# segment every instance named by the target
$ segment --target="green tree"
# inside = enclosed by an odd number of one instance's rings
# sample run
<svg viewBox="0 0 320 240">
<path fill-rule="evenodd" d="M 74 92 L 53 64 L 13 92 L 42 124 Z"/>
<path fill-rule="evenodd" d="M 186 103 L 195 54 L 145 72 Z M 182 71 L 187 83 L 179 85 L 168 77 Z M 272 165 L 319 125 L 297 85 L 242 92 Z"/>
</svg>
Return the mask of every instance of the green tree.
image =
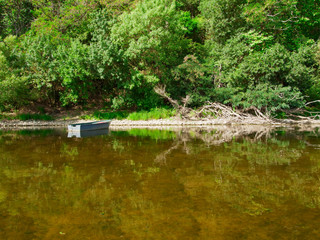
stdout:
<svg viewBox="0 0 320 240">
<path fill-rule="evenodd" d="M 32 24 L 33 30 L 43 32 L 49 33 L 51 35 L 55 35 L 55 37 L 65 37 L 64 35 L 71 37 L 75 37 L 85 39 L 87 38 L 87 26 L 90 20 L 89 18 L 90 14 L 98 5 L 97 1 L 91 0 L 54 0 L 50 1 L 44 0 L 31 0 L 32 4 L 33 4 L 35 9 L 34 14 L 36 18 Z"/>
<path fill-rule="evenodd" d="M 118 44 L 124 52 L 124 56 L 127 60 L 131 70 L 131 79 L 122 86 L 126 92 L 131 92 L 139 98 L 150 98 L 149 104 L 153 104 L 156 97 L 152 90 L 153 86 L 159 81 L 163 83 L 170 84 L 171 78 L 171 71 L 172 67 L 177 66 L 182 60 L 188 49 L 190 41 L 184 37 L 187 31 L 181 18 L 182 14 L 177 8 L 175 1 L 167 0 L 148 0 L 139 3 L 134 10 L 129 13 L 122 14 L 119 18 L 119 22 L 114 25 L 111 30 L 111 39 L 113 43 Z M 149 96 L 146 96 L 146 92 L 150 92 Z"/>
<path fill-rule="evenodd" d="M 31 95 L 26 76 L 21 75 L 23 74 L 24 61 L 23 58 L 22 53 L 17 47 L 17 38 L 14 36 L 8 36 L 3 41 L 0 37 L 0 102 L 0 110 L 5 110 L 9 108 L 18 107 L 23 105 L 29 101 Z"/>
<path fill-rule="evenodd" d="M 34 18 L 32 13 L 33 9 L 33 6 L 29 0 L 0 0 L 0 36 L 15 35 L 19 36 L 23 34 L 28 31 L 31 25 L 31 22 Z"/>
<path fill-rule="evenodd" d="M 308 38 L 312 39 L 316 42 L 319 38 L 320 34 L 320 3 L 319 1 L 311 0 L 299 0 L 297 4 L 297 7 L 301 14 L 301 16 L 298 23 L 300 27 L 302 34 Z"/>
<path fill-rule="evenodd" d="M 272 38 L 253 32 L 249 32 L 239 34 L 229 40 L 223 45 L 214 45 L 210 46 L 212 50 L 210 56 L 206 60 L 209 68 L 212 69 L 212 77 L 216 87 L 222 87 L 226 86 L 233 87 L 239 87 L 244 90 L 251 86 L 263 83 L 279 84 L 286 86 L 297 87 L 301 92 L 305 93 L 311 85 L 317 70 L 317 65 L 314 59 L 314 44 L 309 44 L 302 46 L 296 51 L 289 51 L 282 45 L 278 43 L 274 44 Z"/>
<path fill-rule="evenodd" d="M 92 82 L 90 78 L 91 77 L 90 70 L 88 66 L 88 60 L 89 50 L 88 46 L 83 44 L 78 40 L 71 40 L 70 44 L 63 44 L 58 46 L 55 56 L 57 63 L 57 73 L 61 79 L 61 86 L 64 90 L 60 92 L 60 100 L 63 106 L 70 104 L 76 104 L 88 99 L 90 95 L 94 91 Z"/>
<path fill-rule="evenodd" d="M 112 27 L 111 34 L 112 41 L 120 45 L 128 58 L 132 67 L 137 69 L 143 71 L 145 75 L 154 75 L 161 79 L 165 79 L 168 71 L 171 67 L 177 65 L 180 61 L 188 46 L 189 41 L 183 38 L 187 30 L 180 20 L 182 14 L 176 8 L 176 2 L 168 0 L 148 0 L 139 3 L 135 9 L 129 13 L 125 13 L 120 16 L 119 22 Z"/>
<path fill-rule="evenodd" d="M 59 105 L 59 92 L 62 91 L 61 84 L 62 79 L 57 70 L 58 64 L 56 57 L 56 53 L 59 45 L 63 41 L 54 37 L 53 35 L 33 32 L 31 32 L 23 38 L 22 44 L 24 47 L 27 74 L 30 80 L 30 84 L 32 84 L 35 89 L 38 89 L 40 96 L 40 100 L 52 106 Z"/>
<path fill-rule="evenodd" d="M 290 50 L 296 50 L 310 38 L 314 40 L 318 39 L 320 35 L 318 30 L 320 29 L 319 1 L 309 0 L 288 0 L 284 1 L 274 0 L 268 0 L 264 1 L 258 0 L 250 0 L 244 9 L 243 15 L 244 15 L 248 23 L 252 25 L 255 29 L 272 35 L 280 43 Z"/>
<path fill-rule="evenodd" d="M 117 16 L 122 14 L 125 11 L 129 11 L 133 9 L 134 9 L 135 5 L 137 4 L 138 0 L 99 0 L 99 4 L 103 7 L 101 8 L 108 9 L 108 10 L 113 16 Z"/>
<path fill-rule="evenodd" d="M 240 107 L 243 109 L 249 109 L 253 106 L 264 112 L 265 114 L 270 115 L 274 113 L 279 110 L 294 108 L 299 108 L 304 106 L 305 101 L 299 90 L 295 88 L 288 87 L 284 87 L 281 85 L 273 85 L 269 83 L 261 83 L 254 86 L 249 87 L 246 91 L 241 91 L 229 97 L 231 98 L 224 103 L 231 103 L 235 107 Z"/>
<path fill-rule="evenodd" d="M 223 43 L 230 38 L 240 31 L 242 31 L 247 28 L 246 24 L 245 19 L 242 14 L 243 9 L 247 1 L 245 0 L 202 0 L 199 7 L 201 14 L 205 20 L 204 22 L 204 26 L 206 30 L 206 39 L 219 43 Z"/>
<path fill-rule="evenodd" d="M 89 49 L 89 60 L 91 68 L 91 78 L 93 79 L 95 88 L 95 93 L 103 99 L 111 98 L 112 99 L 116 98 L 119 94 L 119 89 L 123 88 L 123 84 L 131 78 L 130 72 L 124 52 L 121 48 L 110 39 L 110 31 L 115 21 L 111 13 L 106 8 L 92 13 L 94 16 L 91 21 L 89 27 L 92 37 Z"/>
</svg>

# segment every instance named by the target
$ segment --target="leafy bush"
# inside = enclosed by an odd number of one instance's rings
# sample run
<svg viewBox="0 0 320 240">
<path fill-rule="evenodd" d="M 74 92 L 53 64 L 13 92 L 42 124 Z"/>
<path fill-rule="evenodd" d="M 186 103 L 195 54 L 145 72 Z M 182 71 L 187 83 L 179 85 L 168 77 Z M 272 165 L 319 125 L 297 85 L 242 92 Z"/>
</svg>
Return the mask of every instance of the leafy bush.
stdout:
<svg viewBox="0 0 320 240">
<path fill-rule="evenodd" d="M 241 13 L 245 2 L 245 0 L 202 0 L 200 4 L 199 8 L 203 17 L 205 18 L 205 27 L 207 31 L 206 33 L 207 39 L 211 39 L 218 43 L 223 43 L 235 34 L 241 29 L 246 26 L 244 17 Z"/>
<path fill-rule="evenodd" d="M 131 73 L 131 79 L 123 82 L 121 87 L 118 87 L 123 91 L 119 91 L 117 96 L 112 99 L 112 108 L 117 110 L 122 109 L 139 109 L 137 110 L 146 109 L 150 109 L 156 107 L 160 105 L 161 107 L 162 100 L 159 95 L 156 94 L 153 90 L 153 86 L 159 81 L 158 78 L 150 75 L 146 76 L 137 71 Z"/>
<path fill-rule="evenodd" d="M 113 99 L 121 92 L 117 90 L 123 89 L 127 81 L 131 79 L 131 71 L 126 57 L 124 54 L 124 50 L 117 44 L 110 39 L 110 31 L 115 21 L 108 9 L 103 9 L 92 13 L 92 20 L 89 26 L 92 37 L 89 48 L 88 63 L 91 69 L 91 81 L 93 81 L 93 85 L 96 89 L 95 94 L 99 94 L 101 97 L 105 97 Z M 115 107 L 116 110 L 122 107 Z"/>
<path fill-rule="evenodd" d="M 203 65 L 199 59 L 194 55 L 186 55 L 184 59 L 183 63 L 178 66 L 172 71 L 174 76 L 174 80 L 171 85 L 167 86 L 168 91 L 174 99 L 178 99 L 182 96 L 190 95 L 192 101 L 188 101 L 191 106 L 198 106 L 211 99 L 209 92 L 213 89 L 214 85 L 211 79 L 207 75 L 207 69 Z"/>
<path fill-rule="evenodd" d="M 152 70 L 160 78 L 161 75 L 166 72 L 168 67 L 177 65 L 180 61 L 179 54 L 188 47 L 189 40 L 184 39 L 184 34 L 187 33 L 187 29 L 181 20 L 182 14 L 181 12 L 177 11 L 175 1 L 167 0 L 147 0 L 138 3 L 135 9 L 129 13 L 124 13 L 119 17 L 119 22 L 114 25 L 111 30 L 111 38 L 113 42 L 119 44 L 124 51 L 130 63 L 139 68 L 139 70 L 146 70 L 148 75 Z"/>
<path fill-rule="evenodd" d="M 60 100 L 63 106 L 66 106 L 70 104 L 76 104 L 80 102 L 89 98 L 89 94 L 93 92 L 94 90 L 92 83 L 89 79 L 91 74 L 90 73 L 90 68 L 88 64 L 88 60 L 89 50 L 87 46 L 83 44 L 78 40 L 71 40 L 70 44 L 59 45 L 55 54 L 57 62 L 57 73 L 62 80 L 61 85 L 65 90 L 60 92 Z"/>
<path fill-rule="evenodd" d="M 56 57 L 57 48 L 61 42 L 61 40 L 55 38 L 49 33 L 43 33 L 29 32 L 22 41 L 22 45 L 24 46 L 25 57 L 27 73 L 28 73 L 29 80 L 33 87 L 39 91 L 43 102 L 47 102 L 51 105 L 59 105 L 59 92 L 61 89 L 61 78 L 57 70 L 58 64 Z"/>
<path fill-rule="evenodd" d="M 272 85 L 263 83 L 265 84 L 258 84 L 257 86 L 249 88 L 246 92 L 239 92 L 232 96 L 230 100 L 225 101 L 225 103 L 231 103 L 235 107 L 240 107 L 244 109 L 249 109 L 253 106 L 259 109 L 267 114 L 273 114 L 279 110 L 293 108 L 298 108 L 303 107 L 305 102 L 300 92 L 296 89 L 289 87 L 284 87 L 280 85 Z"/>
<path fill-rule="evenodd" d="M 21 70 L 23 66 L 23 56 L 22 58 L 21 53 L 17 47 L 17 38 L 13 36 L 9 36 L 3 40 L 0 37 L 0 102 L 0 110 L 4 110 L 9 108 L 18 107 L 23 105 L 27 103 L 30 98 L 30 91 L 27 82 L 27 78 L 22 75 Z"/>
<path fill-rule="evenodd" d="M 171 69 L 180 64 L 182 58 L 188 50 L 191 40 L 184 37 L 194 27 L 193 25 L 188 28 L 184 25 L 191 20 L 182 12 L 177 10 L 176 2 L 171 0 L 147 0 L 138 3 L 135 9 L 128 13 L 124 13 L 119 17 L 119 21 L 112 26 L 110 36 L 111 41 L 119 46 L 128 65 L 130 70 L 130 75 L 125 79 L 119 82 L 118 88 L 123 89 L 114 101 L 113 107 L 125 107 L 119 103 L 123 102 L 127 107 L 135 107 L 138 109 L 157 107 L 163 101 L 154 93 L 153 88 L 158 82 L 169 83 L 172 81 L 171 74 Z"/>
<path fill-rule="evenodd" d="M 27 86 L 27 82 L 25 77 L 18 77 L 14 75 L 10 75 L 12 76 L 6 76 L 5 80 L 0 81 L 0 110 L 3 111 L 7 109 L 19 107 L 24 105 L 27 104 L 28 100 L 29 90 Z M 1 63 L 0 66 L 1 68 Z"/>
<path fill-rule="evenodd" d="M 230 99 L 237 94 L 240 90 L 239 88 L 227 87 L 223 87 L 219 88 L 215 88 L 212 92 L 210 96 L 212 101 L 217 102 L 223 103 L 227 103 L 229 99 Z"/>
<path fill-rule="evenodd" d="M 11 1 L 13 0 L 0 0 L 0 36 L 5 37 L 9 35 L 14 35 L 19 36 L 25 33 L 29 28 L 34 17 L 32 13 L 33 11 L 33 7 L 31 1 L 27 0 Z"/>
<path fill-rule="evenodd" d="M 238 87 L 245 91 L 252 86 L 259 84 L 268 84 L 289 86 L 298 88 L 302 93 L 306 93 L 314 81 L 316 70 L 316 63 L 314 59 L 314 48 L 312 44 L 302 46 L 299 50 L 290 52 L 282 45 L 277 43 L 271 46 L 268 38 L 254 34 L 241 33 L 228 41 L 223 46 L 219 45 L 213 45 L 211 55 L 207 60 L 207 65 L 211 68 L 215 83 L 225 87 Z"/>
</svg>

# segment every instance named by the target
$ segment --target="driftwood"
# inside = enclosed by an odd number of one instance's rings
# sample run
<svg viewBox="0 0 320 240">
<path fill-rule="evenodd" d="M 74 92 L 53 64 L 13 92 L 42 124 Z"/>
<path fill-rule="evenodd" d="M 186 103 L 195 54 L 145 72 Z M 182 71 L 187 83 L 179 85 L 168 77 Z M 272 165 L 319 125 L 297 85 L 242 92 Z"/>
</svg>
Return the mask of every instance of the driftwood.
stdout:
<svg viewBox="0 0 320 240">
<path fill-rule="evenodd" d="M 286 114 L 289 117 L 293 119 L 302 120 L 315 120 L 320 118 L 320 112 L 314 111 L 309 111 L 305 109 L 297 108 L 299 109 L 283 110 Z M 312 101 L 314 102 L 307 103 L 306 102 L 305 107 L 311 103 L 319 102 L 317 101 Z M 304 115 L 310 115 L 308 116 L 302 116 Z"/>
<path fill-rule="evenodd" d="M 191 108 L 187 107 L 188 104 L 191 98 L 188 95 L 180 101 L 183 103 L 181 104 L 176 100 L 173 99 L 166 93 L 165 86 L 158 86 L 154 88 L 155 92 L 170 102 L 182 119 L 193 120 L 208 120 L 216 118 L 222 118 L 232 120 L 240 120 L 257 119 L 265 121 L 271 121 L 270 115 L 262 113 L 258 108 L 252 106 L 250 109 L 240 110 L 234 109 L 226 105 L 216 102 L 208 102 L 203 106 L 195 110 Z M 254 112 L 255 115 L 251 114 L 250 111 Z"/>
<path fill-rule="evenodd" d="M 158 86 L 154 88 L 155 92 L 170 102 L 170 103 L 177 111 L 183 119 L 188 119 L 188 116 L 192 109 L 188 108 L 187 105 L 190 100 L 190 98 L 191 97 L 187 96 L 181 100 L 183 104 L 184 105 L 179 104 L 179 102 L 178 101 L 173 99 L 166 93 L 165 86 Z"/>
<path fill-rule="evenodd" d="M 154 88 L 156 93 L 170 102 L 173 107 L 174 107 L 181 118 L 187 120 L 210 120 L 220 118 L 230 122 L 261 123 L 273 123 L 296 124 L 319 124 L 320 112 L 312 112 L 302 108 L 290 110 L 283 110 L 290 119 L 276 119 L 272 118 L 269 112 L 264 113 L 259 109 L 253 106 L 249 108 L 245 109 L 235 109 L 229 106 L 216 102 L 206 102 L 205 105 L 197 109 L 193 109 L 188 107 L 187 106 L 190 101 L 190 96 L 185 96 L 187 97 L 181 99 L 181 105 L 178 101 L 171 98 L 167 92 L 166 94 L 165 86 L 158 86 Z M 315 103 L 320 102 L 320 100 L 316 100 L 305 104 L 305 106 Z M 308 116 L 302 116 L 304 115 L 310 115 Z"/>
</svg>

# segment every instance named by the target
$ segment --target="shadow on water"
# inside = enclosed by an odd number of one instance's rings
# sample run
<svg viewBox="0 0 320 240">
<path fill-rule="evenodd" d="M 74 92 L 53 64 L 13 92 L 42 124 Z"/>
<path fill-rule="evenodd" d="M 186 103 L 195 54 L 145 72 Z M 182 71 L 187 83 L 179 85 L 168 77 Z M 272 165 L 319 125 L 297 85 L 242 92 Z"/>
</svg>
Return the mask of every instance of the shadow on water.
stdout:
<svg viewBox="0 0 320 240">
<path fill-rule="evenodd" d="M 154 129 L 111 130 L 106 134 L 83 138 L 67 138 L 66 129 L 27 131 L 0 131 L 0 239 L 181 239 L 320 239 L 319 221 L 320 215 L 320 133 L 318 128 L 274 128 L 251 126 L 236 126 L 231 128 L 221 126 L 212 128 Z"/>
</svg>

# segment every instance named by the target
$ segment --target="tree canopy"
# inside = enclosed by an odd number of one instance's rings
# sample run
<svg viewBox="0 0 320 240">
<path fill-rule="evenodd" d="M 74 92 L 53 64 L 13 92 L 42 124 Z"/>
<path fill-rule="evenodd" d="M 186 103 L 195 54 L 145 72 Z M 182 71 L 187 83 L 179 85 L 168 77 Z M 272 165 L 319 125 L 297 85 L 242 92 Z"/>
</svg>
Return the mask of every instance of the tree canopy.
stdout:
<svg viewBox="0 0 320 240">
<path fill-rule="evenodd" d="M 0 0 L 0 110 L 7 110 L 35 102 L 39 102 L 52 107 L 71 107 L 97 103 L 112 109 L 148 109 L 169 104 L 153 91 L 156 85 L 164 85 L 170 96 L 179 100 L 189 95 L 191 106 L 197 107 L 208 101 L 214 101 L 240 108 L 256 107 L 276 110 L 301 106 L 307 101 L 320 99 L 319 69 L 320 59 L 319 37 L 320 33 L 320 8 L 318 0 L 269 0 L 265 1 L 257 0 L 128 0 L 115 1 L 111 0 L 52 0 Z"/>
</svg>

